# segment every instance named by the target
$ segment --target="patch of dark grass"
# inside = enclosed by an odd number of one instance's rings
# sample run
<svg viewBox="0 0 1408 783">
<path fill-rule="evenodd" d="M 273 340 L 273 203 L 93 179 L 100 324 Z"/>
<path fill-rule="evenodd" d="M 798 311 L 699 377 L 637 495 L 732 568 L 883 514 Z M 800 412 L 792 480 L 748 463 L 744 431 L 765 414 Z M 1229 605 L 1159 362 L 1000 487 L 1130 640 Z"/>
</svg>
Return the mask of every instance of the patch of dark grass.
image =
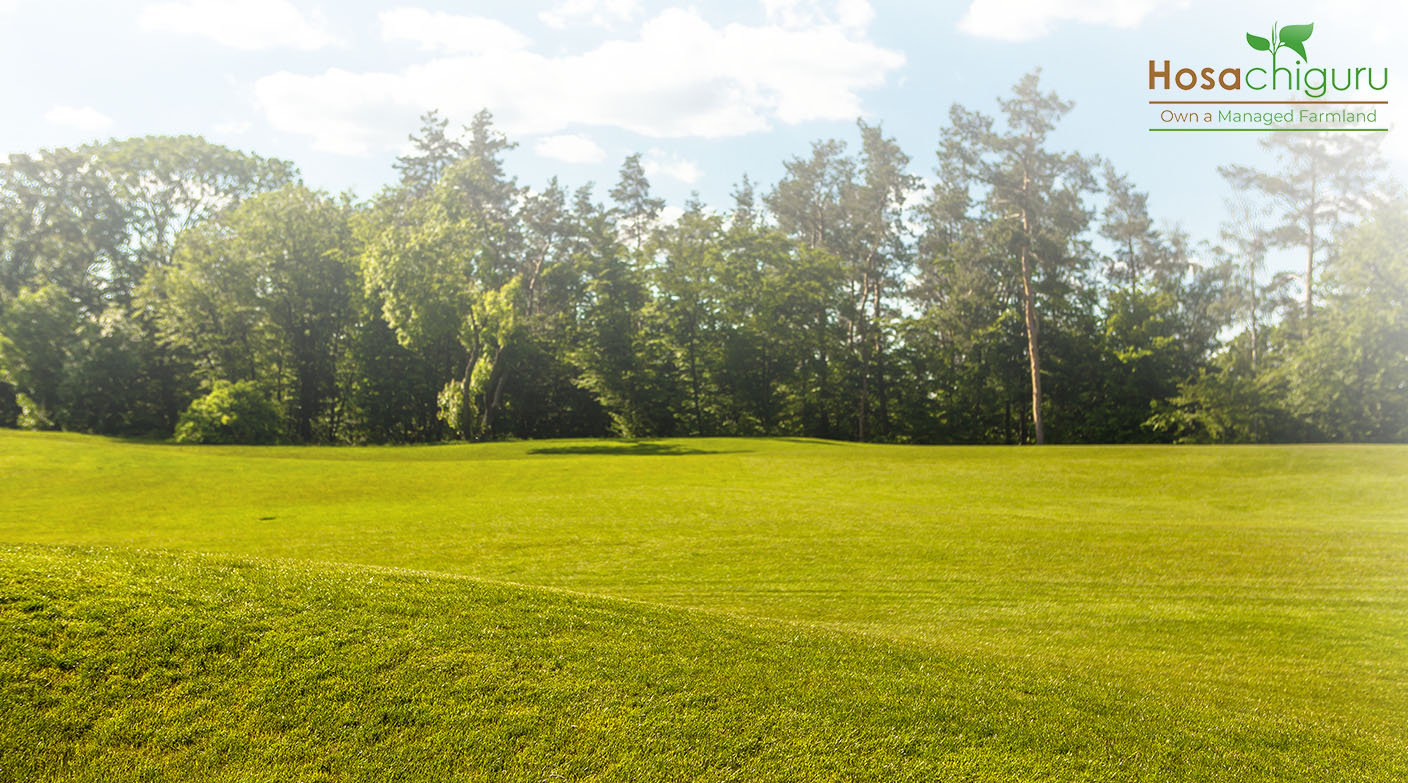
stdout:
<svg viewBox="0 0 1408 783">
<path fill-rule="evenodd" d="M 620 443 L 591 443 L 534 447 L 529 448 L 526 453 L 533 455 L 592 455 L 615 456 L 678 456 L 735 453 L 742 453 L 747 450 L 734 449 L 726 450 L 693 448 L 682 445 L 677 442 L 631 441 Z"/>
</svg>

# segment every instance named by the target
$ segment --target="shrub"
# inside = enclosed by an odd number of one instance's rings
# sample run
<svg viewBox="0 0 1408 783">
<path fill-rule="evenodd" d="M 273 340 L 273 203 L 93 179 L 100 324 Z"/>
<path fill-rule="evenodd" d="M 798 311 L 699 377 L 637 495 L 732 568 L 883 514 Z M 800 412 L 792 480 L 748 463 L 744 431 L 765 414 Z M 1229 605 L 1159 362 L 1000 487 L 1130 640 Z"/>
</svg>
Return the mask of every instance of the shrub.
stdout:
<svg viewBox="0 0 1408 783">
<path fill-rule="evenodd" d="M 235 383 L 218 380 L 208 394 L 193 401 L 181 417 L 175 431 L 175 441 L 179 443 L 230 444 L 268 444 L 278 442 L 282 428 L 281 415 L 275 404 L 265 397 L 254 383 L 247 381 Z"/>
</svg>

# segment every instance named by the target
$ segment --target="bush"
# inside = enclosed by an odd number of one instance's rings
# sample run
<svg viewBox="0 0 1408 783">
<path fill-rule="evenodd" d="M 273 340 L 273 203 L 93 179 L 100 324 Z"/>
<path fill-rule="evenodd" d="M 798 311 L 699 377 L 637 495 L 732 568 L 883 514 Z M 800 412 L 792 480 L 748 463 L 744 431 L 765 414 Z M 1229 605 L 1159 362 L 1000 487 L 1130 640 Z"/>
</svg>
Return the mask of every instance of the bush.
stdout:
<svg viewBox="0 0 1408 783">
<path fill-rule="evenodd" d="M 277 442 L 281 435 L 282 425 L 280 412 L 273 402 L 267 399 L 253 382 L 247 381 L 236 383 L 218 380 L 208 394 L 195 400 L 181 416 L 175 431 L 175 442 L 182 443 L 226 444 L 268 444 Z"/>
</svg>

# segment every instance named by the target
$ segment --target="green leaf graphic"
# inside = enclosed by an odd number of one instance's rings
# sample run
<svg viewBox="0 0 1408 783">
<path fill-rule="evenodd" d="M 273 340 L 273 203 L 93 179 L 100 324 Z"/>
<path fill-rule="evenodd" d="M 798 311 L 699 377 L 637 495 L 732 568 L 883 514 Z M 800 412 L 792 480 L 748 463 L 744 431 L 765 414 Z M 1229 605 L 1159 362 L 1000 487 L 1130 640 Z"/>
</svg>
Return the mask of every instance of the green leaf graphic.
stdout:
<svg viewBox="0 0 1408 783">
<path fill-rule="evenodd" d="M 1303 42 L 1309 38 L 1313 31 L 1313 24 L 1289 25 L 1281 28 L 1279 35 L 1280 41 L 1285 46 L 1298 54 L 1303 59 L 1309 61 L 1305 50 Z"/>
<path fill-rule="evenodd" d="M 1270 42 L 1266 39 L 1247 32 L 1246 37 L 1247 41 L 1252 48 L 1259 51 L 1268 51 L 1270 48 Z"/>
</svg>

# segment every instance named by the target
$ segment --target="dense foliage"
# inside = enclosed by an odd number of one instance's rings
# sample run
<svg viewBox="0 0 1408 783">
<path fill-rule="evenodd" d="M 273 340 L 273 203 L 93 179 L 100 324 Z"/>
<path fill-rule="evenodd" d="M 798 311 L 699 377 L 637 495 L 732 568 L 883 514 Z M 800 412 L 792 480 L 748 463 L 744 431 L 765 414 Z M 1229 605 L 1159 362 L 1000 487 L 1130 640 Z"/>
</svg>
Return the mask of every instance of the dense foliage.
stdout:
<svg viewBox="0 0 1408 783">
<path fill-rule="evenodd" d="M 174 439 L 177 443 L 234 444 L 269 444 L 278 442 L 281 430 L 281 415 L 278 407 L 266 398 L 253 381 L 234 382 L 216 381 L 210 393 L 193 401 L 189 407 L 181 416 L 176 427 Z"/>
<path fill-rule="evenodd" d="M 856 154 L 836 139 L 816 143 L 764 194 L 745 176 L 726 212 L 692 202 L 672 219 L 651 192 L 639 156 L 628 157 L 604 204 L 587 188 L 523 187 L 503 169 L 503 153 L 512 146 L 481 112 L 459 138 L 433 112 L 396 168 L 401 180 L 365 204 L 305 188 L 290 164 L 225 149 L 191 137 L 134 139 L 13 157 L 0 167 L 0 425 L 168 437 L 191 402 L 223 382 L 246 383 L 279 407 L 281 437 L 296 442 L 368 442 L 563 436 L 788 435 L 901 442 L 1400 440 L 1408 438 L 1407 205 L 1384 198 L 1370 142 L 1328 134 L 1276 134 L 1267 141 L 1295 176 L 1227 166 L 1222 172 L 1241 198 L 1216 246 L 1154 227 L 1145 195 L 1106 161 L 1049 148 L 1047 137 L 1071 106 L 1023 78 L 995 117 L 956 105 L 940 136 L 932 186 L 915 175 L 911 159 L 879 126 L 860 122 Z M 1305 274 L 1267 276 L 1266 256 L 1280 247 L 1303 250 Z"/>
</svg>

